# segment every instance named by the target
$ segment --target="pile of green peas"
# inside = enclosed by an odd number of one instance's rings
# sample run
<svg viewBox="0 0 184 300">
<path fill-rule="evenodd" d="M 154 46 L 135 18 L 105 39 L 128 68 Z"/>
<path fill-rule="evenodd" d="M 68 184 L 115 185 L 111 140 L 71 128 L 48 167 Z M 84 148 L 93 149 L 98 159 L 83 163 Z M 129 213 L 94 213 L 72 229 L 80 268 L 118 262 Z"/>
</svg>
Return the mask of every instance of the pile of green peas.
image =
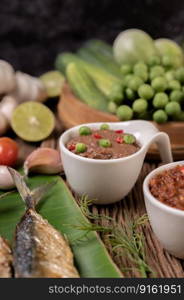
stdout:
<svg viewBox="0 0 184 300">
<path fill-rule="evenodd" d="M 179 121 L 184 121 L 184 66 L 174 68 L 171 57 L 166 55 L 162 57 L 156 56 L 151 56 L 147 64 L 141 61 L 132 66 L 128 64 L 123 64 L 121 68 L 123 83 L 123 97 L 121 101 L 115 102 L 109 102 L 108 108 L 110 112 L 116 114 L 120 120 L 142 119 L 149 120 L 153 120 L 160 124 L 170 120 Z"/>
</svg>

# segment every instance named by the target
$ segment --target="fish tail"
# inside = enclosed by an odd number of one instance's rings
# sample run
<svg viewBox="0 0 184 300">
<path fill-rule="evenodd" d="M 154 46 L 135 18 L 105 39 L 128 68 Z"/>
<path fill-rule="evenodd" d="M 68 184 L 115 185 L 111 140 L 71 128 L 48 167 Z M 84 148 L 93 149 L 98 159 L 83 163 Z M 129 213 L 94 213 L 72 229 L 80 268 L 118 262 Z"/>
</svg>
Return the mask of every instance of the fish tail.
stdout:
<svg viewBox="0 0 184 300">
<path fill-rule="evenodd" d="M 25 181 L 25 180 L 24 176 L 20 175 L 17 171 L 12 168 L 8 167 L 8 169 L 13 179 L 19 193 L 22 199 L 25 203 L 28 209 L 30 208 L 35 209 L 36 206 L 41 199 L 56 183 L 56 181 L 50 182 L 52 183 L 47 183 L 38 187 L 31 191 L 27 185 Z"/>
</svg>

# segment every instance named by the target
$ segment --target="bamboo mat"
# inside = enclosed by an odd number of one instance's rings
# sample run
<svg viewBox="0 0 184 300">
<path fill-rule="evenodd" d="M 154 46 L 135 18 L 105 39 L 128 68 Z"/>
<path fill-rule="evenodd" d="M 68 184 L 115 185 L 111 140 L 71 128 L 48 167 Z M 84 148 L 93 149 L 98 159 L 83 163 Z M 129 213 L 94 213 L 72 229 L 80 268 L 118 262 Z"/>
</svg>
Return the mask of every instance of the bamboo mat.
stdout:
<svg viewBox="0 0 184 300">
<path fill-rule="evenodd" d="M 121 201 L 115 204 L 106 206 L 99 206 L 93 205 L 91 209 L 96 214 L 102 214 L 110 217 L 114 219 L 120 226 L 125 227 L 125 216 L 129 215 L 131 218 L 133 220 L 142 215 L 146 213 L 143 196 L 142 189 L 142 184 L 145 177 L 152 170 L 157 167 L 157 163 L 145 162 L 137 182 L 132 190 L 127 197 L 126 197 Z M 184 266 L 183 261 L 175 258 L 169 254 L 165 251 L 163 249 L 159 242 L 156 238 L 148 222 L 144 227 L 140 227 L 145 238 L 146 252 L 147 262 L 151 267 L 155 275 L 150 277 L 162 277 L 167 278 L 174 277 L 172 278 L 184 277 Z M 115 255 L 110 244 L 107 236 L 101 236 L 101 237 L 114 261 L 122 271 L 124 277 L 141 277 L 140 273 L 135 268 L 124 256 Z M 41 144 L 42 147 L 58 148 L 58 138 L 61 133 L 63 129 L 60 124 L 57 124 L 57 129 L 53 135 L 48 139 Z M 20 152 L 19 163 L 22 163 L 26 156 L 34 149 L 40 145 L 29 144 L 22 141 L 18 139 L 17 141 L 20 146 Z M 105 222 L 107 226 L 111 221 L 107 220 L 98 221 L 100 225 Z"/>
</svg>

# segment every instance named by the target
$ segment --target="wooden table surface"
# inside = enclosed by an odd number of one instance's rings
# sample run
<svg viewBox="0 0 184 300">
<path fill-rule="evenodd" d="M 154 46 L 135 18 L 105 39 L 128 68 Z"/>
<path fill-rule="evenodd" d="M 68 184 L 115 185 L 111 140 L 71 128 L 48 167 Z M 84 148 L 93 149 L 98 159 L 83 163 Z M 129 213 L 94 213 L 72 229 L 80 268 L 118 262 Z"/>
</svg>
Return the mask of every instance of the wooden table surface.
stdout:
<svg viewBox="0 0 184 300">
<path fill-rule="evenodd" d="M 138 180 L 136 184 L 128 196 L 123 199 L 119 202 L 112 205 L 100 206 L 93 205 L 91 209 L 95 214 L 97 213 L 109 216 L 115 220 L 120 226 L 125 227 L 125 216 L 129 215 L 131 218 L 133 220 L 142 215 L 146 213 L 143 196 L 142 188 L 142 184 L 145 177 L 149 172 L 157 167 L 157 163 L 149 161 L 146 161 L 143 166 L 141 173 Z M 147 224 L 141 229 L 145 237 L 146 251 L 147 262 L 152 268 L 155 274 L 154 277 L 184 277 L 184 266 L 183 261 L 175 258 L 164 250 L 155 236 L 148 221 Z M 109 242 L 108 236 L 101 236 L 101 237 L 113 259 L 120 269 L 122 270 L 124 277 L 141 277 L 140 273 L 134 267 L 124 256 L 119 256 L 115 255 Z M 58 137 L 64 130 L 63 126 L 58 122 L 54 134 L 49 138 L 45 141 L 41 143 L 41 147 L 45 147 L 58 148 Z M 20 152 L 19 163 L 21 163 L 30 152 L 34 149 L 39 146 L 39 144 L 35 145 L 36 144 L 26 143 L 18 139 L 17 140 L 20 146 Z M 112 221 L 106 220 L 105 222 L 109 223 Z M 97 221 L 101 223 L 105 221 L 103 220 L 101 221 Z"/>
</svg>

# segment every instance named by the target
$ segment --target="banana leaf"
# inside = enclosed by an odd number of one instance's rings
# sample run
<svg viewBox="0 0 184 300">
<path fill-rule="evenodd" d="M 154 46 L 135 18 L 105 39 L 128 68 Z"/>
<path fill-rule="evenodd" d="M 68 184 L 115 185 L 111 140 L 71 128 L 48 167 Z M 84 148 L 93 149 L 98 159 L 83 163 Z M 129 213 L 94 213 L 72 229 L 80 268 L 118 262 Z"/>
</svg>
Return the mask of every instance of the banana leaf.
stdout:
<svg viewBox="0 0 184 300">
<path fill-rule="evenodd" d="M 59 231 L 66 236 L 71 245 L 74 254 L 75 264 L 79 271 L 81 277 L 95 277 L 97 278 L 104 277 L 118 278 L 123 276 L 113 262 L 101 240 L 95 232 L 90 232 L 85 235 L 77 226 L 80 226 L 88 221 L 83 214 L 65 183 L 59 176 L 35 176 L 28 179 L 28 185 L 32 188 L 36 187 L 46 182 L 57 181 L 56 183 L 49 192 L 41 201 L 37 207 L 37 211 L 55 227 Z M 12 243 L 16 225 L 25 211 L 25 206 L 20 197 L 17 191 L 0 199 L 0 235 L 6 238 Z"/>
</svg>

